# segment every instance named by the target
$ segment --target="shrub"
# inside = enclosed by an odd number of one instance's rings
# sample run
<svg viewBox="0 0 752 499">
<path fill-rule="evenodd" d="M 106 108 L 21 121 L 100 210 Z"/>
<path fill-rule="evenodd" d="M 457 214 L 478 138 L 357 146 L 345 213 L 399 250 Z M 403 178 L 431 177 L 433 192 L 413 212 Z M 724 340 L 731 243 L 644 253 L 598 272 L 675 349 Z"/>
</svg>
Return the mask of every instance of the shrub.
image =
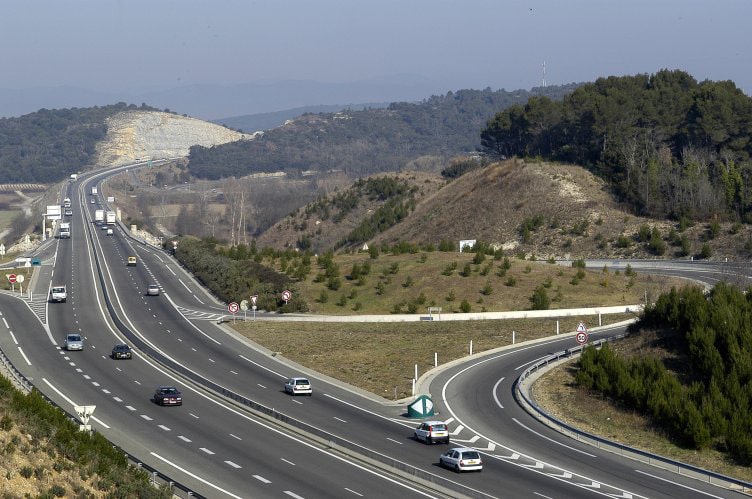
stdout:
<svg viewBox="0 0 752 499">
<path fill-rule="evenodd" d="M 385 286 L 383 282 L 379 282 L 376 286 L 376 294 L 380 296 L 384 294 L 385 290 Z"/>
<path fill-rule="evenodd" d="M 473 258 L 472 263 L 476 265 L 479 265 L 485 261 L 485 255 L 481 252 L 476 252 Z"/>
<path fill-rule="evenodd" d="M 451 302 L 455 300 L 456 298 L 455 292 L 452 290 L 450 290 L 446 298 L 446 301 Z"/>
<path fill-rule="evenodd" d="M 343 307 L 347 305 L 347 296 L 343 293 L 335 304 L 341 307 Z"/>
<path fill-rule="evenodd" d="M 327 303 L 328 301 L 328 295 L 326 291 L 324 290 L 322 290 L 320 294 L 318 299 L 319 303 Z"/>
<path fill-rule="evenodd" d="M 537 286 L 534 291 L 532 295 L 529 299 L 531 303 L 531 308 L 534 310 L 545 310 L 549 309 L 551 302 L 546 290 L 543 286 Z"/>
<path fill-rule="evenodd" d="M 617 240 L 616 244 L 618 248 L 627 248 L 631 246 L 632 242 L 630 238 L 623 234 L 621 234 L 617 239 Z"/>
<path fill-rule="evenodd" d="M 493 292 L 493 288 L 490 283 L 491 282 L 487 282 L 483 289 L 481 291 L 482 294 L 487 296 L 492 294 Z"/>
<path fill-rule="evenodd" d="M 451 252 L 455 251 L 455 247 L 454 243 L 450 240 L 442 240 L 439 244 L 438 249 L 439 251 L 446 252 Z"/>
<path fill-rule="evenodd" d="M 471 276 L 472 272 L 471 265 L 470 263 L 466 263 L 461 274 L 463 277 L 467 277 Z"/>
<path fill-rule="evenodd" d="M 509 276 L 505 282 L 504 284 L 509 287 L 513 287 L 516 286 L 517 282 L 515 278 L 513 276 Z"/>
<path fill-rule="evenodd" d="M 32 477 L 34 472 L 33 468 L 30 466 L 23 466 L 19 471 L 20 475 L 25 478 L 28 479 Z"/>
<path fill-rule="evenodd" d="M 707 259 L 711 257 L 712 255 L 712 251 L 710 246 L 708 243 L 704 243 L 702 246 L 699 256 L 699 257 L 703 259 Z"/>
<path fill-rule="evenodd" d="M 408 275 L 402 285 L 404 288 L 408 288 L 412 286 L 413 284 L 413 279 L 412 277 Z"/>
<path fill-rule="evenodd" d="M 465 299 L 463 299 L 460 305 L 460 311 L 464 313 L 469 313 L 471 310 L 471 306 L 469 302 Z"/>
</svg>

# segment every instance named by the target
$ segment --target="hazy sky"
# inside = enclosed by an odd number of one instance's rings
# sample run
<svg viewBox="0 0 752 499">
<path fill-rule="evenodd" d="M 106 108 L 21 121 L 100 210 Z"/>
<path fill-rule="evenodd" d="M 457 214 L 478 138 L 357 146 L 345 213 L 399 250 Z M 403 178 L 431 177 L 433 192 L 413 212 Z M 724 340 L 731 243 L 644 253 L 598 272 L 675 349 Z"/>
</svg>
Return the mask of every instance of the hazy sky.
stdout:
<svg viewBox="0 0 752 499">
<path fill-rule="evenodd" d="M 294 79 L 341 82 L 409 75 L 425 78 L 448 88 L 530 88 L 541 83 L 541 66 L 545 59 L 548 84 L 589 81 L 599 76 L 650 73 L 663 68 L 687 70 L 698 79 L 733 80 L 749 95 L 752 91 L 752 37 L 749 26 L 752 16 L 752 0 L 460 0 L 271 0 L 267 1 L 183 0 L 3 0 L 0 18 L 0 89 L 73 85 L 92 89 L 127 91 L 201 83 L 229 84 Z"/>
</svg>

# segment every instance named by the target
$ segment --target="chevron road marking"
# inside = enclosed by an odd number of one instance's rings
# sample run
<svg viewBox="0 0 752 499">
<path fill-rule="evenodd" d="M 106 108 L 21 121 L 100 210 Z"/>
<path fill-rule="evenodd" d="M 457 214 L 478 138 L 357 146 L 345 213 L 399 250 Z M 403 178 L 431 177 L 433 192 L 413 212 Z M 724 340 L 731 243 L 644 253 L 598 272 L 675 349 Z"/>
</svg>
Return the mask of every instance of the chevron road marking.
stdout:
<svg viewBox="0 0 752 499">
<path fill-rule="evenodd" d="M 456 428 L 449 434 L 453 435 L 457 435 L 464 429 L 464 425 L 460 425 Z"/>
</svg>

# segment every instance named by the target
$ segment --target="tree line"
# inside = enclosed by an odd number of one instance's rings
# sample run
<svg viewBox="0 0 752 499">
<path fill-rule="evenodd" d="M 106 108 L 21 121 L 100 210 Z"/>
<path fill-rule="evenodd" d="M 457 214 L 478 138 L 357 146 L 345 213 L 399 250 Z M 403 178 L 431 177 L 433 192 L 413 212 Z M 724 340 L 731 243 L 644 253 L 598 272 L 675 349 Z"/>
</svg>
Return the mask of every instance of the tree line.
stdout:
<svg viewBox="0 0 752 499">
<path fill-rule="evenodd" d="M 622 201 L 639 214 L 659 218 L 665 217 L 703 219 L 716 215 L 752 224 L 752 100 L 730 81 L 697 81 L 686 72 L 663 70 L 654 74 L 603 78 L 581 86 L 558 102 L 543 96 L 533 96 L 524 104 L 516 104 L 496 114 L 481 132 L 482 150 L 497 158 L 514 156 L 535 157 L 581 164 L 608 181 Z"/>
<path fill-rule="evenodd" d="M 621 358 L 607 344 L 600 350 L 587 347 L 580 360 L 576 380 L 578 384 L 612 398 L 647 415 L 677 443 L 686 447 L 698 449 L 713 447 L 728 454 L 737 462 L 745 466 L 752 464 L 752 376 L 752 295 L 730 285 L 720 283 L 706 297 L 700 287 L 688 287 L 661 295 L 653 306 L 648 307 L 637 325 L 638 329 L 651 328 L 674 334 L 677 339 L 666 343 L 678 359 L 671 372 L 657 357 Z"/>
<path fill-rule="evenodd" d="M 233 142 L 208 148 L 197 146 L 191 147 L 189 169 L 193 176 L 212 180 L 231 177 L 241 177 L 252 173 L 284 171 L 291 175 L 308 170 L 324 171 L 339 170 L 357 177 L 383 172 L 398 171 L 411 161 L 423 156 L 440 156 L 446 158 L 477 149 L 480 145 L 479 132 L 490 118 L 500 110 L 516 103 L 524 103 L 532 96 L 543 95 L 552 100 L 560 99 L 575 88 L 576 84 L 507 92 L 503 90 L 461 90 L 429 98 L 419 103 L 392 103 L 387 108 L 369 109 L 357 111 L 350 110 L 337 113 L 307 113 L 285 126 L 270 130 L 257 140 Z"/>
<path fill-rule="evenodd" d="M 65 179 L 72 173 L 79 172 L 94 163 L 97 143 L 106 137 L 107 129 L 105 119 L 119 112 L 131 109 L 157 110 L 143 104 L 140 108 L 120 102 L 114 105 L 52 110 L 44 109 L 20 117 L 0 118 L 0 183 L 24 183 L 28 182 L 51 183 Z"/>
</svg>

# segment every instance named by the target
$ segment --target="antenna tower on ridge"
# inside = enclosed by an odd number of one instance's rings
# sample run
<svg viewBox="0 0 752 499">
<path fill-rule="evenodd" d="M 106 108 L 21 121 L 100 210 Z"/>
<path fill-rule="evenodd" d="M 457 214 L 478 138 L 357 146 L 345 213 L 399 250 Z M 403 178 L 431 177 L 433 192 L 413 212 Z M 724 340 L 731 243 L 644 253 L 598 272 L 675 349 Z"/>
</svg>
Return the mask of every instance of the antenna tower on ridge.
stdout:
<svg viewBox="0 0 752 499">
<path fill-rule="evenodd" d="M 542 85 L 544 89 L 546 86 L 546 65 L 545 61 L 543 61 L 542 70 Z"/>
</svg>

